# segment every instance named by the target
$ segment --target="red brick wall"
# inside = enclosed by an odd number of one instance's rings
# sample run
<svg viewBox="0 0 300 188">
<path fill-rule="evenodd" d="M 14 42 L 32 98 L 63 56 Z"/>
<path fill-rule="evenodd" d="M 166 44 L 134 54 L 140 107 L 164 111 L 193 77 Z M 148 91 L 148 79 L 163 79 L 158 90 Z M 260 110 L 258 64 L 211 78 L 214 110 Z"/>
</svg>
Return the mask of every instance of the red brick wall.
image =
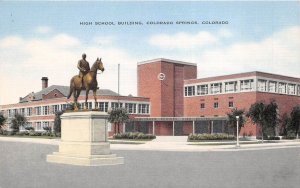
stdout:
<svg viewBox="0 0 300 188">
<path fill-rule="evenodd" d="M 183 107 L 184 109 L 183 102 L 183 95 L 184 85 L 183 87 L 184 79 L 183 81 L 184 75 L 184 66 L 182 65 L 175 65 L 174 69 L 175 73 L 174 78 L 174 114 L 175 117 L 179 117 L 183 116 L 184 112 Z"/>
<path fill-rule="evenodd" d="M 173 117 L 174 115 L 174 93 L 174 65 L 175 64 L 162 62 L 162 72 L 166 75 L 165 79 L 161 81 L 161 103 L 162 107 L 161 114 L 160 116 L 165 117 Z"/>
<path fill-rule="evenodd" d="M 155 63 L 138 65 L 138 74 L 137 72 L 138 78 L 138 96 L 150 98 L 151 106 L 151 116 L 160 116 L 161 114 L 161 81 L 157 79 L 158 74 L 161 72 L 161 65 L 160 61 Z"/>
</svg>

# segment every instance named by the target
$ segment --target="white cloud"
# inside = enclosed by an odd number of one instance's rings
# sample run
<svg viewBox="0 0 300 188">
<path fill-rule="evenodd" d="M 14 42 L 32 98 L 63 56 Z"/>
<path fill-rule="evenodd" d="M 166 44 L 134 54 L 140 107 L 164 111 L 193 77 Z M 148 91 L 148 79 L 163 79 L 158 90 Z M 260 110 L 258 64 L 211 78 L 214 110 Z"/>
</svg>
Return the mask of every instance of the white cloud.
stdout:
<svg viewBox="0 0 300 188">
<path fill-rule="evenodd" d="M 97 58 L 101 56 L 106 70 L 103 74 L 98 75 L 100 88 L 104 89 L 109 89 L 117 91 L 117 64 L 121 63 L 121 94 L 127 95 L 128 93 L 136 94 L 136 64 L 137 60 L 129 56 L 125 50 L 110 46 L 100 46 L 94 43 L 88 45 L 83 45 L 80 40 L 72 36 L 65 34 L 58 34 L 48 38 L 41 39 L 37 38 L 25 39 L 25 38 L 10 36 L 0 39 L 0 67 L 1 71 L 0 78 L 1 82 L 0 87 L 0 104 L 5 104 L 18 102 L 19 97 L 23 97 L 30 92 L 41 90 L 41 77 L 46 76 L 49 78 L 49 85 L 69 85 L 69 81 L 73 75 L 78 74 L 77 63 L 83 53 L 87 53 L 87 59 L 90 63 L 91 67 Z M 126 75 L 133 75 L 129 77 Z"/>
<path fill-rule="evenodd" d="M 210 33 L 205 31 L 201 31 L 200 33 L 194 34 L 183 32 L 176 33 L 172 35 L 164 34 L 160 34 L 150 37 L 149 42 L 150 44 L 161 48 L 170 50 L 175 49 L 190 49 L 202 47 L 216 43 L 219 39 L 217 37 Z"/>
<path fill-rule="evenodd" d="M 52 32 L 52 28 L 48 26 L 40 26 L 36 28 L 35 31 L 36 33 L 45 34 Z"/>
</svg>

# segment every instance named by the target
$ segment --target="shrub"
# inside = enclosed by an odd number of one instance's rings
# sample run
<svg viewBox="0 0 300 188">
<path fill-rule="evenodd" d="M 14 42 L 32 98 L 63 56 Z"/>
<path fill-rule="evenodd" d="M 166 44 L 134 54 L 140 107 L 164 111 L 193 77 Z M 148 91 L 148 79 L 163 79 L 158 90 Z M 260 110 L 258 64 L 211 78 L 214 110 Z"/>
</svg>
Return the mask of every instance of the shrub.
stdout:
<svg viewBox="0 0 300 188">
<path fill-rule="evenodd" d="M 37 132 L 31 131 L 33 132 L 29 132 L 29 136 L 41 136 L 43 134 L 41 132 Z"/>
<path fill-rule="evenodd" d="M 266 139 L 267 140 L 280 140 L 280 137 L 276 136 L 271 136 Z"/>
<path fill-rule="evenodd" d="M 154 139 L 157 137 L 154 135 L 150 134 L 146 134 L 139 132 L 127 132 L 129 133 L 124 133 L 114 134 L 113 137 L 115 139 Z"/>
<path fill-rule="evenodd" d="M 285 136 L 283 136 L 283 139 L 296 139 L 296 134 L 293 132 L 287 132 L 289 133 Z"/>
<path fill-rule="evenodd" d="M 236 138 L 232 135 L 222 134 L 190 134 L 188 137 L 188 141 L 195 141 L 212 140 L 233 140 Z"/>
</svg>

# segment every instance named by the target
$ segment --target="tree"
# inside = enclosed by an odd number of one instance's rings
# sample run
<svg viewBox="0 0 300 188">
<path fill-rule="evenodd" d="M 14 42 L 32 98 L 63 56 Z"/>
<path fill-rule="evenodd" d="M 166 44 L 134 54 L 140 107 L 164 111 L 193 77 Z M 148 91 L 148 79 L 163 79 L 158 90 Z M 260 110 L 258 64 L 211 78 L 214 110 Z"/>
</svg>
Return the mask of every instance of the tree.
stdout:
<svg viewBox="0 0 300 188">
<path fill-rule="evenodd" d="M 261 102 L 256 103 L 252 104 L 250 108 L 248 114 L 247 112 L 247 117 L 249 117 L 253 123 L 258 125 L 261 129 L 262 135 L 262 141 L 263 143 L 264 135 L 264 134 L 268 133 L 271 134 L 275 134 L 275 128 L 277 124 L 278 120 L 278 114 L 277 109 L 278 111 L 278 106 L 273 100 L 271 103 L 267 105 Z"/>
<path fill-rule="evenodd" d="M 300 106 L 295 106 L 297 107 L 294 107 L 292 111 L 290 116 L 291 118 L 291 128 L 294 132 L 296 135 L 297 140 L 299 136 L 300 120 Z"/>
<path fill-rule="evenodd" d="M 123 108 L 117 108 L 119 109 L 114 109 L 109 112 L 108 122 L 109 120 L 109 122 L 114 124 L 114 132 L 116 133 L 120 133 L 120 124 L 122 124 L 128 121 L 129 119 L 129 117 L 127 113 L 127 110 Z"/>
<path fill-rule="evenodd" d="M 19 132 L 20 127 L 25 127 L 25 126 L 28 122 L 26 117 L 24 115 L 20 114 L 15 114 L 12 120 L 11 121 L 11 127 L 14 133 Z"/>
<path fill-rule="evenodd" d="M 236 118 L 236 116 L 239 116 L 239 134 L 242 126 L 243 127 L 246 121 L 245 118 L 244 113 L 245 115 L 245 110 L 243 109 L 239 110 L 236 108 L 235 108 L 230 111 L 232 112 L 227 113 L 228 120 L 228 124 L 232 127 L 236 127 L 237 123 Z"/>
<path fill-rule="evenodd" d="M 54 134 L 57 135 L 57 133 L 61 133 L 61 115 L 65 112 L 63 111 L 59 111 L 55 113 L 54 126 Z"/>
<path fill-rule="evenodd" d="M 1 131 L 6 121 L 6 119 L 2 113 L 0 113 L 0 129 Z"/>
</svg>

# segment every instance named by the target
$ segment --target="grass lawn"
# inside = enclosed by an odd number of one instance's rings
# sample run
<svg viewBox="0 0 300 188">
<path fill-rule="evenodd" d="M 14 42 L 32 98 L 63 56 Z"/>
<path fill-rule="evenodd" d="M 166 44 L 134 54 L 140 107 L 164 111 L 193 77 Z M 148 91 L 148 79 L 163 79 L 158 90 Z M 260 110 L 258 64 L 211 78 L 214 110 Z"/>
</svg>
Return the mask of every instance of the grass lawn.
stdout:
<svg viewBox="0 0 300 188">
<path fill-rule="evenodd" d="M 60 139 L 60 137 L 46 136 L 42 135 L 44 136 L 36 136 L 22 135 L 24 136 L 20 135 L 0 135 L 0 137 L 10 137 L 25 138 L 35 138 L 50 139 Z"/>
</svg>

